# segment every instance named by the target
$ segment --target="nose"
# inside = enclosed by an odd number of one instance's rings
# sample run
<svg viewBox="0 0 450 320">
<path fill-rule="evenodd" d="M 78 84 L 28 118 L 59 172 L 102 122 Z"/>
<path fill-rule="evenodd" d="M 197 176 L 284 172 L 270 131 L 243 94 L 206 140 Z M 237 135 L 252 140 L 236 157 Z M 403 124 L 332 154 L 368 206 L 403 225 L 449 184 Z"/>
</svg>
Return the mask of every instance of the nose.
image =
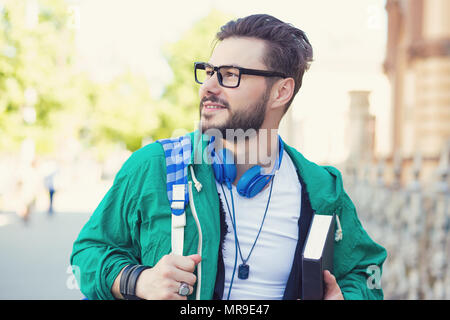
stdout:
<svg viewBox="0 0 450 320">
<path fill-rule="evenodd" d="M 216 72 L 208 79 L 206 79 L 200 87 L 199 92 L 201 97 L 207 95 L 218 95 L 220 92 L 222 87 L 220 85 L 217 76 L 217 72 Z"/>
</svg>

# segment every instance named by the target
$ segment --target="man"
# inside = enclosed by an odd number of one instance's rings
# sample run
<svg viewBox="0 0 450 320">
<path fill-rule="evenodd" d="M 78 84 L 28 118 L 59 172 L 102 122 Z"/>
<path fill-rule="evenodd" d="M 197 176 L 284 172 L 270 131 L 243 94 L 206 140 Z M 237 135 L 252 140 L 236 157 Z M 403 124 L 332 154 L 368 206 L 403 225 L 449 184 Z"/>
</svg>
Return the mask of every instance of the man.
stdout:
<svg viewBox="0 0 450 320">
<path fill-rule="evenodd" d="M 189 204 L 186 208 L 182 255 L 171 253 L 171 207 L 167 197 L 165 152 L 160 143 L 153 143 L 135 152 L 119 171 L 112 186 L 76 240 L 70 262 L 79 267 L 81 290 L 89 299 L 192 299 L 302 299 L 302 278 L 301 255 L 313 214 L 337 215 L 339 236 L 335 244 L 333 276 L 328 270 L 324 274 L 326 299 L 381 299 L 383 295 L 380 286 L 369 285 L 372 270 L 380 270 L 386 256 L 385 250 L 371 240 L 360 224 L 353 204 L 343 189 L 340 173 L 332 167 L 322 167 L 308 161 L 300 153 L 277 138 L 279 123 L 301 86 L 303 75 L 312 60 L 312 48 L 305 34 L 300 30 L 269 15 L 252 15 L 226 24 L 217 35 L 218 42 L 209 61 L 195 63 L 195 79 L 200 84 L 200 131 L 189 134 L 193 148 L 193 160 L 198 153 L 223 161 L 223 167 L 204 161 L 192 161 L 188 164 Z M 258 188 L 242 186 L 253 168 L 259 168 L 252 178 L 268 177 Z M 233 162 L 231 177 L 226 173 L 228 161 Z M 220 167 L 225 171 L 225 178 L 221 180 Z"/>
</svg>

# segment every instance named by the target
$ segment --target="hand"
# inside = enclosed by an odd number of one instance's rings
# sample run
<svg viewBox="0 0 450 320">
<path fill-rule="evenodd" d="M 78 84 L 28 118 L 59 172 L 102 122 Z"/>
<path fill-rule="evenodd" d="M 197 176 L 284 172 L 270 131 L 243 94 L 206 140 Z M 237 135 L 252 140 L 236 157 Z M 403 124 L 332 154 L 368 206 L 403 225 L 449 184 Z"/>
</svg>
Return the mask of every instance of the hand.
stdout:
<svg viewBox="0 0 450 320">
<path fill-rule="evenodd" d="M 327 270 L 324 271 L 324 275 L 325 291 L 324 300 L 344 300 L 342 293 L 339 286 L 338 285 L 334 276 Z"/>
<path fill-rule="evenodd" d="M 186 300 L 187 296 L 182 296 L 178 294 L 181 281 L 188 284 L 190 288 L 189 294 L 192 294 L 194 285 L 197 279 L 193 273 L 197 264 L 201 261 L 201 256 L 197 254 L 188 256 L 182 256 L 171 254 L 169 255 L 165 255 L 153 268 L 144 270 L 139 277 L 136 286 L 136 295 L 142 299 L 151 300 Z"/>
</svg>

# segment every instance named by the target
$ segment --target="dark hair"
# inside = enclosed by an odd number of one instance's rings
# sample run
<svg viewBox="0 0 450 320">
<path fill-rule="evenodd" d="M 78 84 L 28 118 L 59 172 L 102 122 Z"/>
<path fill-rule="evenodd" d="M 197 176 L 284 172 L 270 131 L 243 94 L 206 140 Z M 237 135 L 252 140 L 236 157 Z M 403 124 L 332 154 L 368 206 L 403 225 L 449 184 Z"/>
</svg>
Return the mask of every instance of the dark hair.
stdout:
<svg viewBox="0 0 450 320">
<path fill-rule="evenodd" d="M 302 80 L 304 73 L 308 69 L 313 57 L 313 52 L 311 44 L 303 31 L 270 15 L 264 14 L 257 14 L 231 21 L 224 25 L 216 35 L 217 40 L 221 41 L 228 38 L 235 37 L 251 37 L 263 40 L 267 43 L 267 50 L 265 55 L 263 61 L 270 70 L 284 73 L 295 80 L 294 94 L 291 100 L 287 103 L 285 111 L 287 110 L 302 84 Z M 270 88 L 273 84 L 275 80 L 267 78 Z"/>
</svg>

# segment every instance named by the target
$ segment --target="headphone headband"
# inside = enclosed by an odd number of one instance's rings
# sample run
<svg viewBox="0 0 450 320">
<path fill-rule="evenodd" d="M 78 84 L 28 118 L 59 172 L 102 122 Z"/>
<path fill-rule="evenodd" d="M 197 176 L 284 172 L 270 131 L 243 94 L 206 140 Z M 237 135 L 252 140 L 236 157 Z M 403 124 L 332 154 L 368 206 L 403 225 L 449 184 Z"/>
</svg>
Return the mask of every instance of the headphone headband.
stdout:
<svg viewBox="0 0 450 320">
<path fill-rule="evenodd" d="M 284 144 L 280 136 L 278 134 L 278 142 L 279 152 L 276 163 L 269 174 L 262 174 L 263 168 L 258 165 L 254 166 L 245 172 L 239 180 L 236 187 L 239 194 L 242 196 L 250 198 L 259 193 L 270 181 L 276 172 L 280 169 L 284 148 Z M 221 184 L 225 183 L 230 190 L 235 179 L 237 170 L 234 161 L 233 153 L 229 150 L 225 148 L 221 149 L 217 152 L 214 148 L 215 137 L 213 136 L 210 140 L 208 147 L 208 151 L 212 158 L 212 164 L 216 180 Z"/>
</svg>

